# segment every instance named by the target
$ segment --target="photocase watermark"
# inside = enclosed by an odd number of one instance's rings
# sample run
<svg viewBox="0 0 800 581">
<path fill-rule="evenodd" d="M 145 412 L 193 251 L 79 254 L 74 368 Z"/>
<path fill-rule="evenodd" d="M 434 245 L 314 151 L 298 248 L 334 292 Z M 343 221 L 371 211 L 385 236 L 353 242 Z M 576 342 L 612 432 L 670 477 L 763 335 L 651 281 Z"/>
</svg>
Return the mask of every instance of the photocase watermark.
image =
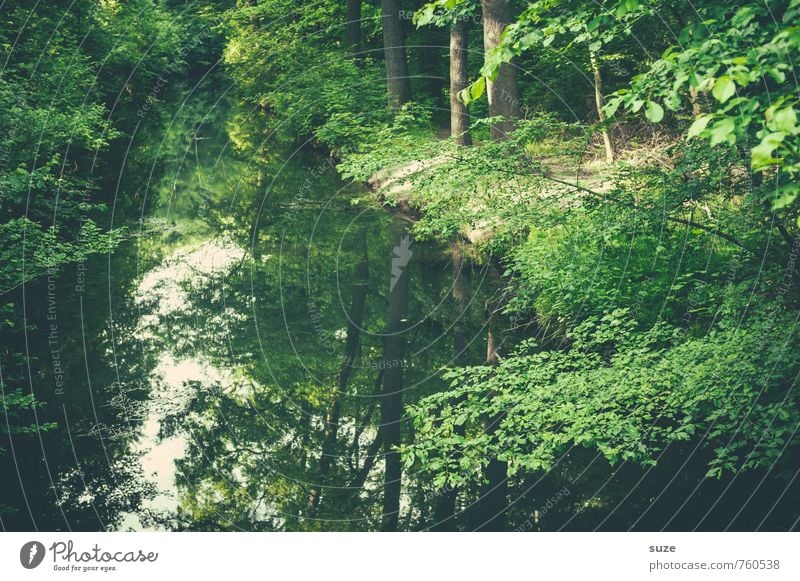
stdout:
<svg viewBox="0 0 800 581">
<path fill-rule="evenodd" d="M 502 87 L 495 91 L 494 95 L 488 95 L 488 98 L 492 98 L 499 99 L 503 102 L 519 109 L 520 116 L 524 119 L 532 119 L 535 115 L 536 111 L 530 107 L 527 103 L 523 103 L 520 99 L 516 97 L 504 88 Z"/>
<path fill-rule="evenodd" d="M 461 14 L 453 15 L 449 20 L 455 21 L 471 23 L 478 25 L 482 23 L 482 18 L 481 14 L 478 13 L 474 14 Z M 400 20 L 407 20 L 412 21 L 414 18 L 415 11 L 399 10 L 398 15 Z"/>
<path fill-rule="evenodd" d="M 393 368 L 398 368 L 408 369 L 408 362 L 404 359 L 383 359 L 363 360 L 346 356 L 343 361 L 343 365 L 356 369 L 360 369 L 377 370 Z"/>
<path fill-rule="evenodd" d="M 64 372 L 61 362 L 61 353 L 57 315 L 56 289 L 57 271 L 52 268 L 47 271 L 47 313 L 46 317 L 48 322 L 48 338 L 47 340 L 50 354 L 55 385 L 54 393 L 58 396 L 62 396 L 64 392 Z"/>
<path fill-rule="evenodd" d="M 390 292 L 393 291 L 397 283 L 404 274 L 404 269 L 408 264 L 413 254 L 410 248 L 413 242 L 410 235 L 406 234 L 402 236 L 399 245 L 394 246 L 393 251 L 393 255 L 391 263 L 391 269 Z"/>
<path fill-rule="evenodd" d="M 791 248 L 786 267 L 777 290 L 766 320 L 759 334 L 759 342 L 764 348 L 771 343 L 764 340 L 772 327 L 777 321 L 785 307 L 786 299 L 786 295 L 791 289 L 794 282 L 794 276 L 796 272 L 796 266 L 798 255 L 800 255 L 800 237 L 794 238 L 794 240 Z"/>
<path fill-rule="evenodd" d="M 326 157 L 316 166 L 309 170 L 309 174 L 298 189 L 294 197 L 294 202 L 298 203 L 305 199 L 313 187 L 317 186 L 319 178 L 324 175 L 332 169 L 335 169 L 336 161 L 333 157 Z"/>
<path fill-rule="evenodd" d="M 84 254 L 76 264 L 76 276 L 75 293 L 82 294 L 84 290 L 86 270 L 86 259 Z M 89 222 L 91 217 L 85 212 L 80 215 L 79 220 L 80 225 L 77 237 L 77 243 L 84 248 L 90 241 L 87 236 L 86 226 Z M 80 205 L 84 208 L 88 208 L 91 202 L 91 196 L 90 191 L 86 190 L 82 193 Z"/>
<path fill-rule="evenodd" d="M 635 298 L 633 306 L 631 307 L 629 317 L 635 321 L 641 311 L 647 294 L 644 289 L 648 284 L 652 283 L 654 279 L 652 276 L 648 275 L 640 284 L 640 289 Z"/>
<path fill-rule="evenodd" d="M 770 343 L 762 340 L 767 336 L 784 309 L 786 298 L 794 283 L 797 259 L 800 254 L 800 236 L 793 240 L 788 257 L 787 263 L 782 276 L 775 292 L 774 300 L 770 305 L 765 322 L 760 331 L 758 342 L 765 346 Z M 744 252 L 741 248 L 730 258 L 723 273 L 727 275 L 721 288 L 729 288 L 735 284 L 736 276 L 744 261 Z M 695 317 L 694 312 L 698 305 L 702 303 L 702 296 L 698 297 L 696 293 L 690 293 L 688 297 L 688 304 L 681 321 L 681 326 L 684 332 L 688 332 Z"/>
<path fill-rule="evenodd" d="M 566 486 L 547 499 L 547 500 L 539 509 L 534 511 L 533 516 L 513 531 L 516 532 L 523 532 L 533 530 L 534 526 L 536 526 L 544 516 L 565 498 L 570 495 L 570 491 Z"/>
<path fill-rule="evenodd" d="M 308 307 L 309 316 L 316 335 L 318 339 L 325 348 L 328 354 L 332 355 L 336 352 L 336 348 L 334 344 L 335 338 L 334 334 L 324 329 L 322 325 L 322 316 L 318 308 L 309 300 Z"/>
<path fill-rule="evenodd" d="M 72 540 L 53 542 L 47 550 L 42 542 L 36 541 L 29 541 L 22 545 L 19 555 L 20 563 L 25 569 L 34 569 L 42 564 L 48 553 L 52 558 L 52 567 L 54 571 L 87 572 L 108 572 L 117 570 L 117 564 L 126 563 L 153 563 L 158 559 L 159 553 L 140 549 L 111 551 L 102 549 L 97 543 L 87 549 L 78 549 Z"/>
<path fill-rule="evenodd" d="M 37 541 L 31 541 L 24 544 L 20 550 L 20 562 L 23 567 L 27 569 L 34 569 L 42 563 L 46 553 L 44 545 Z"/>
</svg>

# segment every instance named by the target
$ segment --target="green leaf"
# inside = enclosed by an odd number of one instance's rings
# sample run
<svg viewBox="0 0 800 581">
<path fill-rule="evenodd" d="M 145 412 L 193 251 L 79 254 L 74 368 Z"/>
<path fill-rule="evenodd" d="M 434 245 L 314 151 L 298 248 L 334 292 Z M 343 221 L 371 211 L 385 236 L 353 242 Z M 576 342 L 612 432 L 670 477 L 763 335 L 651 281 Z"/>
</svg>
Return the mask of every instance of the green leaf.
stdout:
<svg viewBox="0 0 800 581">
<path fill-rule="evenodd" d="M 697 117 L 692 124 L 689 129 L 687 133 L 687 139 L 691 139 L 697 136 L 704 131 L 708 124 L 712 118 L 712 115 L 708 114 L 704 114 Z"/>
<path fill-rule="evenodd" d="M 640 3 L 639 0 L 620 0 L 614 15 L 618 18 L 621 18 L 627 14 L 636 11 L 639 7 Z"/>
<path fill-rule="evenodd" d="M 732 78 L 726 75 L 718 78 L 715 82 L 712 91 L 713 96 L 720 102 L 723 103 L 735 94 L 736 87 Z"/>
<path fill-rule="evenodd" d="M 780 163 L 780 159 L 774 158 L 772 155 L 773 151 L 778 148 L 783 141 L 786 134 L 782 132 L 774 132 L 768 134 L 762 138 L 761 142 L 751 150 L 751 161 L 753 170 L 758 171 Z"/>
<path fill-rule="evenodd" d="M 486 77 L 480 77 L 470 88 L 470 97 L 474 100 L 480 98 L 483 94 L 485 90 L 486 86 Z"/>
<path fill-rule="evenodd" d="M 414 13 L 412 21 L 418 28 L 425 26 L 431 23 L 434 17 L 434 13 L 436 7 L 434 3 L 429 3 L 424 6 L 421 9 Z"/>
<path fill-rule="evenodd" d="M 482 76 L 468 87 L 460 92 L 459 96 L 466 105 L 482 96 L 485 90 L 486 84 L 486 77 Z"/>
<path fill-rule="evenodd" d="M 601 16 L 597 16 L 591 20 L 587 23 L 587 30 L 590 32 L 597 30 L 602 22 L 602 18 Z"/>
<path fill-rule="evenodd" d="M 622 102 L 622 97 L 616 97 L 609 100 L 606 104 L 603 109 L 608 118 L 614 116 Z"/>
<path fill-rule="evenodd" d="M 734 117 L 725 117 L 715 123 L 711 130 L 710 141 L 710 146 L 715 146 L 721 143 L 727 143 L 732 145 L 736 142 L 736 137 L 734 132 L 736 127 L 736 121 Z"/>
<path fill-rule="evenodd" d="M 659 104 L 654 101 L 647 101 L 645 104 L 645 114 L 646 118 L 652 122 L 657 123 L 661 121 L 664 116 L 664 112 L 663 108 Z"/>
<path fill-rule="evenodd" d="M 778 210 L 787 207 L 793 203 L 800 193 L 800 184 L 793 183 L 791 184 L 787 184 L 777 190 L 771 201 L 772 210 Z"/>
<path fill-rule="evenodd" d="M 790 134 L 795 134 L 797 131 L 797 116 L 793 108 L 791 106 L 780 109 L 774 113 L 772 125 L 775 131 L 784 132 Z"/>
<path fill-rule="evenodd" d="M 755 16 L 755 14 L 752 7 L 746 5 L 737 11 L 731 19 L 731 23 L 734 27 L 739 28 L 744 26 L 748 24 Z"/>
</svg>

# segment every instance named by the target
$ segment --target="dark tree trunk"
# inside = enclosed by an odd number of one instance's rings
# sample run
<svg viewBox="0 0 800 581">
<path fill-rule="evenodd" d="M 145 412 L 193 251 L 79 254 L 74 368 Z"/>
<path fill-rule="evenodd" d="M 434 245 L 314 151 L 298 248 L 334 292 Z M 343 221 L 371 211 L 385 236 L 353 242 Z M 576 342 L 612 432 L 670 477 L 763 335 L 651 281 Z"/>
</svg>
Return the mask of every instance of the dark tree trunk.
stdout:
<svg viewBox="0 0 800 581">
<path fill-rule="evenodd" d="M 394 111 L 411 99 L 411 89 L 407 63 L 403 26 L 403 21 L 401 17 L 401 0 L 381 0 L 385 63 L 389 105 Z"/>
<path fill-rule="evenodd" d="M 471 145 L 471 137 L 469 133 L 469 118 L 466 105 L 459 97 L 459 93 L 468 85 L 468 32 L 467 23 L 462 19 L 457 19 L 450 32 L 450 109 L 451 129 L 450 134 L 459 145 Z"/>
<path fill-rule="evenodd" d="M 361 0 L 347 0 L 347 42 L 351 53 L 357 56 L 360 52 L 361 38 Z"/>
<path fill-rule="evenodd" d="M 430 95 L 443 95 L 448 88 L 449 82 L 447 78 L 441 74 L 442 47 L 449 38 L 449 31 L 443 28 L 435 27 L 427 27 L 425 31 L 425 42 L 414 47 L 414 55 L 418 67 L 415 71 L 418 75 L 417 87 L 420 92 Z"/>
<path fill-rule="evenodd" d="M 464 264 L 463 245 L 462 241 L 457 241 L 453 244 L 452 253 L 452 272 L 453 279 L 452 296 L 456 314 L 456 321 L 453 326 L 453 364 L 457 366 L 466 365 L 467 336 L 464 321 L 467 306 L 466 291 L 463 268 Z M 430 530 L 439 531 L 448 531 L 457 530 L 457 505 L 458 490 L 452 486 L 440 492 L 434 511 L 434 523 Z M 456 427 L 456 433 L 463 436 L 464 432 L 464 425 Z"/>
<path fill-rule="evenodd" d="M 352 371 L 354 363 L 358 355 L 360 343 L 360 330 L 363 324 L 368 286 L 368 259 L 366 237 L 362 232 L 356 237 L 360 255 L 359 261 L 355 267 L 355 277 L 352 285 L 351 306 L 348 316 L 347 334 L 344 353 L 331 403 L 326 416 L 324 437 L 320 461 L 319 484 L 325 485 L 331 465 L 336 453 L 336 444 L 341 412 L 342 397 L 346 390 Z M 320 501 L 320 487 L 314 487 L 309 494 L 308 507 L 309 515 L 315 511 Z"/>
<path fill-rule="evenodd" d="M 407 265 L 411 257 L 410 240 L 404 225 L 394 221 L 391 226 L 392 254 L 390 261 L 391 270 L 387 327 L 384 342 L 384 368 L 380 431 L 383 442 L 385 465 L 381 531 L 393 531 L 397 529 L 399 512 L 401 485 L 401 461 L 399 452 L 395 449 L 400 443 L 401 433 L 403 374 L 403 361 L 405 341 L 403 333 L 403 320 L 406 315 L 408 299 L 410 274 Z"/>
<path fill-rule="evenodd" d="M 357 494 L 363 486 L 369 474 L 373 467 L 376 460 L 382 444 L 381 432 L 379 428 L 375 438 L 369 447 L 366 453 L 364 462 L 361 468 L 358 470 L 348 486 L 348 492 L 351 494 Z"/>
<path fill-rule="evenodd" d="M 507 482 L 507 463 L 492 456 L 487 466 L 484 473 L 487 482 L 481 491 L 480 512 L 480 521 L 477 528 L 483 531 L 505 531 L 505 512 L 507 508 L 508 487 Z M 487 358 L 486 363 L 491 366 L 496 365 L 498 360 L 496 337 L 490 321 L 488 328 L 487 339 Z M 499 414 L 486 419 L 484 430 L 488 434 L 492 434 L 503 419 L 503 415 Z M 493 396 L 490 392 L 489 397 Z"/>
<path fill-rule="evenodd" d="M 462 240 L 454 243 L 452 251 L 452 274 L 453 278 L 452 295 L 453 301 L 457 315 L 456 323 L 453 326 L 453 341 L 454 363 L 458 365 L 466 364 L 467 334 L 464 320 L 466 316 L 467 302 L 467 292 L 464 271 L 464 249 Z"/>
<path fill-rule="evenodd" d="M 514 130 L 514 119 L 520 117 L 520 99 L 515 70 L 510 63 L 504 63 L 500 68 L 495 80 L 487 80 L 487 92 L 490 116 L 502 116 L 506 118 L 504 122 L 492 125 L 490 135 L 492 139 L 507 139 L 508 133 Z M 484 39 L 484 50 L 486 54 L 498 45 L 500 37 L 505 28 L 511 23 L 511 0 L 482 0 Z"/>
</svg>

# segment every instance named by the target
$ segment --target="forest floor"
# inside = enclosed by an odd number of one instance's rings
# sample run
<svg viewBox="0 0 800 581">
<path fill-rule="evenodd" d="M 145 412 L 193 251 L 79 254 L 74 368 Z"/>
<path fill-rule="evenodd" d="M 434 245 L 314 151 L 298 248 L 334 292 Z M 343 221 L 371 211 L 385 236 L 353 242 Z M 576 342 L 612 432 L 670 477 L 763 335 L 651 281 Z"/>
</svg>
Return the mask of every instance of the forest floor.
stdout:
<svg viewBox="0 0 800 581">
<path fill-rule="evenodd" d="M 571 193 L 574 200 L 574 193 L 589 195 L 588 191 L 602 194 L 610 191 L 616 186 L 613 171 L 614 165 L 605 160 L 601 148 L 591 143 L 582 156 L 566 155 L 557 151 L 553 144 L 545 142 L 531 144 L 531 151 L 541 172 L 531 174 L 531 178 L 542 177 L 546 185 L 537 184 L 535 190 L 521 185 L 517 196 L 520 200 L 531 195 L 547 198 Z M 380 203 L 391 202 L 396 213 L 411 221 L 416 221 L 421 216 L 415 208 L 420 206 L 414 191 L 414 180 L 427 173 L 434 171 L 453 160 L 447 155 L 439 155 L 424 159 L 416 159 L 385 167 L 373 173 L 367 180 L 366 185 Z M 664 158 L 663 151 L 668 145 L 663 138 L 654 135 L 652 141 L 645 143 L 637 140 L 619 152 L 618 159 L 630 165 L 640 165 L 652 162 L 654 157 Z M 485 241 L 492 236 L 492 226 L 484 220 L 468 226 L 464 225 L 463 236 L 472 243 Z M 476 214 L 481 214 L 485 208 L 477 199 L 471 210 Z M 444 141 L 443 137 L 437 132 L 437 140 Z M 473 145 L 480 148 L 480 142 Z M 666 159 L 658 159 L 665 164 Z"/>
</svg>

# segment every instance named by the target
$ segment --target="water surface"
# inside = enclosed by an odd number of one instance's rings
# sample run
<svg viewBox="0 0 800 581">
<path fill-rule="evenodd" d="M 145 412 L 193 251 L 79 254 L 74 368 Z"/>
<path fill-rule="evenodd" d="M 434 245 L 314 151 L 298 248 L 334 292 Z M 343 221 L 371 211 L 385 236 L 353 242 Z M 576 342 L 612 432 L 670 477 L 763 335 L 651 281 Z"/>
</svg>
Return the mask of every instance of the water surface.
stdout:
<svg viewBox="0 0 800 581">
<path fill-rule="evenodd" d="M 122 529 L 367 530 L 379 527 L 383 456 L 357 487 L 350 485 L 366 465 L 380 420 L 380 389 L 387 369 L 402 369 L 402 399 L 407 404 L 444 387 L 437 374 L 455 357 L 454 336 L 463 361 L 481 361 L 484 296 L 481 273 L 463 270 L 461 283 L 472 289 L 461 302 L 453 302 L 453 268 L 450 249 L 405 237 L 410 225 L 404 217 L 380 207 L 361 186 L 340 181 L 332 161 L 309 145 L 279 149 L 260 128 L 258 115 L 200 93 L 173 105 L 174 118 L 135 136 L 117 168 L 104 177 L 116 193 L 108 217 L 111 226 L 127 228 L 128 237 L 114 252 L 65 269 L 25 286 L 28 359 L 4 378 L 9 385 L 28 386 L 46 405 L 37 411 L 40 423 L 55 422 L 56 427 L 35 437 L 15 440 L 12 453 L 1 457 L 11 506 L 22 508 L 2 514 L 5 529 L 86 530 Z M 403 276 L 408 285 L 407 308 L 396 329 L 387 327 L 392 295 Z M 338 440 L 326 449 L 325 420 L 338 397 Z M 421 484 L 407 476 L 401 492 L 404 514 L 412 515 L 408 490 Z M 360 339 L 355 351 L 347 339 L 355 330 Z M 398 424 L 405 435 L 410 428 L 404 415 Z M 402 349 L 391 337 L 402 336 Z"/>
</svg>

